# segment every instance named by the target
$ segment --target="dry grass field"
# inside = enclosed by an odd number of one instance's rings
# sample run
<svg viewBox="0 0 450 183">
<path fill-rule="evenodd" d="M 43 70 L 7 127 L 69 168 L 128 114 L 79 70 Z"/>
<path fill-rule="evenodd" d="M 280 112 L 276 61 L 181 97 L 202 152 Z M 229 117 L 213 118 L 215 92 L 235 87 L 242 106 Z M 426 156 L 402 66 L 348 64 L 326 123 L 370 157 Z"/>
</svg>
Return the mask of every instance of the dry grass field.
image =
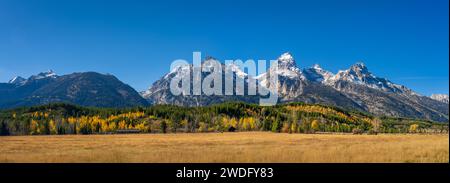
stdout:
<svg viewBox="0 0 450 183">
<path fill-rule="evenodd" d="M 378 135 L 362 135 L 290 134 L 263 132 L 241 132 L 236 133 L 146 134 L 114 135 L 77 135 L 55 136 L 14 136 L 0 137 L 0 162 L 146 162 L 449 162 L 449 135 L 443 135 L 386 134 Z"/>
</svg>

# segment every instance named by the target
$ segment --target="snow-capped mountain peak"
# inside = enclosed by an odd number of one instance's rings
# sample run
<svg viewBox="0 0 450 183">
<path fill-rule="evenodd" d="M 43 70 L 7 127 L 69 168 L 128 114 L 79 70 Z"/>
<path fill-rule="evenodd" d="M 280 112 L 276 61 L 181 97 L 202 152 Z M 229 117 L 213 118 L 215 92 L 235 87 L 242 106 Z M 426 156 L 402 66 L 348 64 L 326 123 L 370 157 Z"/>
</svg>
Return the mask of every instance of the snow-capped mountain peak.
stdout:
<svg viewBox="0 0 450 183">
<path fill-rule="evenodd" d="M 352 82 L 360 84 L 372 84 L 373 82 L 378 83 L 376 80 L 377 80 L 377 78 L 369 72 L 368 68 L 363 63 L 359 62 L 350 67 L 349 69 L 343 71 L 339 71 L 332 79 L 334 81 L 338 81 L 340 80 Z"/>
<path fill-rule="evenodd" d="M 368 72 L 368 70 L 366 66 L 363 62 L 359 62 L 355 63 L 355 64 L 351 66 L 351 69 L 357 70 L 361 70 L 367 72 Z"/>
<path fill-rule="evenodd" d="M 278 69 L 276 71 L 274 67 L 271 67 L 269 70 L 270 73 L 276 73 L 279 75 L 277 76 L 282 76 L 290 78 L 296 78 L 300 76 L 301 76 L 301 74 L 300 70 L 296 65 L 295 61 L 292 55 L 288 52 L 287 52 L 278 57 L 277 61 L 278 65 Z"/>
<path fill-rule="evenodd" d="M 26 80 L 26 79 L 20 76 L 17 76 L 15 77 L 8 82 L 8 83 L 13 84 L 23 84 Z"/>
<path fill-rule="evenodd" d="M 287 52 L 283 54 L 277 59 L 278 61 L 278 69 L 288 69 L 294 71 L 298 71 L 298 69 L 296 65 L 295 61 L 291 53 Z"/>
<path fill-rule="evenodd" d="M 357 63 L 351 66 L 349 70 L 348 69 L 348 74 L 354 79 L 356 79 L 356 81 L 360 81 L 363 82 L 367 79 L 369 78 L 373 78 L 376 76 L 374 76 L 370 73 L 368 69 L 365 65 L 364 63 L 360 62 Z"/>
<path fill-rule="evenodd" d="M 370 72 L 364 63 L 358 62 L 350 67 L 349 69 L 343 71 L 339 71 L 335 76 L 331 77 L 328 84 L 332 85 L 340 81 L 344 81 L 362 85 L 375 89 L 381 90 L 386 92 L 390 92 L 404 94 L 419 95 L 404 86 L 396 84 L 392 82 L 385 78 L 381 78 L 374 75 Z"/>
<path fill-rule="evenodd" d="M 287 53 L 283 53 L 278 59 L 278 60 L 293 61 L 293 57 L 291 53 L 289 52 L 285 52 Z"/>
<path fill-rule="evenodd" d="M 36 75 L 31 76 L 29 79 L 36 79 L 34 80 L 38 79 L 51 78 L 56 78 L 57 76 L 57 75 L 54 71 L 50 69 L 51 70 L 45 71 L 47 72 L 42 72 Z"/>
<path fill-rule="evenodd" d="M 40 73 L 43 74 L 44 74 L 46 78 L 47 77 L 53 77 L 57 76 L 55 72 L 54 71 L 50 69 L 51 70 L 49 70 L 46 72 Z"/>
</svg>

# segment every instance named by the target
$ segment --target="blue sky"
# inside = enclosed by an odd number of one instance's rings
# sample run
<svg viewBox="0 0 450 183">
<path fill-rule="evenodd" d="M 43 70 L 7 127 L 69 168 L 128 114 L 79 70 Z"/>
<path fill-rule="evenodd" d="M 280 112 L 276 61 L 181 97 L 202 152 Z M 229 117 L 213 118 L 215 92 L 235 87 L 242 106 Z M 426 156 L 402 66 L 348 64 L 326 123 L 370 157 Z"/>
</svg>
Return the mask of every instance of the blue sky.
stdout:
<svg viewBox="0 0 450 183">
<path fill-rule="evenodd" d="M 318 62 L 322 67 L 335 73 L 341 69 L 346 69 L 354 63 L 360 61 L 364 62 L 372 73 L 408 87 L 422 94 L 449 93 L 449 5 L 447 0 L 334 0 L 288 1 L 281 0 L 265 1 L 158 1 L 136 1 L 38 0 L 0 0 L 0 82 L 5 82 L 17 74 L 26 77 L 51 68 L 60 75 L 75 72 L 94 71 L 113 74 L 139 91 L 144 90 L 168 71 L 171 61 L 181 58 L 191 60 L 193 51 L 201 51 L 204 56 L 208 55 L 221 59 L 273 59 L 287 51 L 293 54 L 300 68 L 308 67 Z"/>
</svg>

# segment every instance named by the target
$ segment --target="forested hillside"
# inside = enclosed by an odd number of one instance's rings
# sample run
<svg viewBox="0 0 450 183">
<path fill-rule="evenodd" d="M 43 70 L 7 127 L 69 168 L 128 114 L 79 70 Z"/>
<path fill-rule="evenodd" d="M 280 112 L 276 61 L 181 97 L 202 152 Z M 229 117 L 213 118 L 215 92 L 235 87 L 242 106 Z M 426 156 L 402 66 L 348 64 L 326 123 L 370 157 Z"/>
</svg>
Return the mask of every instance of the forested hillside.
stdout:
<svg viewBox="0 0 450 183">
<path fill-rule="evenodd" d="M 267 131 L 289 133 L 315 133 L 326 132 L 363 133 L 373 134 L 380 133 L 448 133 L 448 124 L 416 119 L 396 118 L 376 116 L 354 111 L 349 111 L 330 106 L 295 103 L 266 107 L 251 104 L 239 103 L 226 103 L 203 107 L 183 107 L 168 105 L 159 105 L 145 108 L 141 107 L 120 109 L 104 108 L 89 108 L 60 103 L 31 107 L 26 107 L 0 111 L 0 135 L 45 135 L 68 134 L 98 134 L 121 133 L 165 133 L 198 132 L 250 131 Z"/>
</svg>

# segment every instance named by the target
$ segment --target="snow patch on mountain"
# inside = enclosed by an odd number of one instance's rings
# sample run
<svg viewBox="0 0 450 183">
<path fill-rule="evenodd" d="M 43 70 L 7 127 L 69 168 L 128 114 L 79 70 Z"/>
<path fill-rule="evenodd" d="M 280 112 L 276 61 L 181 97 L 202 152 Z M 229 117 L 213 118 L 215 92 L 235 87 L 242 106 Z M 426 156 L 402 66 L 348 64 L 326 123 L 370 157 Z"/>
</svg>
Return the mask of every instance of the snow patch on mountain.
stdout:
<svg viewBox="0 0 450 183">
<path fill-rule="evenodd" d="M 367 86 L 367 87 L 387 92 L 411 95 L 418 95 L 418 94 L 409 89 L 404 86 L 396 84 L 392 82 L 385 78 L 381 78 L 374 75 L 367 68 L 364 63 L 358 62 L 350 67 L 350 68 L 346 70 L 340 71 L 335 75 L 329 78 L 329 80 L 324 84 L 333 85 L 340 81 L 345 81 L 361 85 Z"/>
<path fill-rule="evenodd" d="M 249 75 L 243 71 L 242 70 L 239 66 L 234 63 L 228 63 L 230 64 L 226 64 L 226 69 L 227 69 L 235 73 L 236 75 L 237 76 L 241 78 L 245 78 Z"/>
<path fill-rule="evenodd" d="M 438 101 L 443 102 L 448 104 L 449 102 L 449 95 L 443 94 L 433 94 L 429 97 L 431 98 Z"/>
<path fill-rule="evenodd" d="M 20 86 L 26 84 L 26 83 L 34 80 L 38 80 L 48 78 L 56 78 L 59 76 L 52 70 L 47 70 L 49 71 L 38 73 L 40 74 L 30 76 L 28 79 L 26 79 L 20 76 L 16 76 L 10 80 L 9 81 L 8 83 L 18 85 Z"/>
<path fill-rule="evenodd" d="M 327 83 L 331 77 L 332 78 L 334 75 L 334 74 L 321 68 L 320 65 L 316 64 L 314 64 L 311 68 L 303 69 L 303 72 L 302 72 L 306 79 L 310 80 L 310 81 L 322 83 Z"/>
<path fill-rule="evenodd" d="M 58 75 L 52 70 L 47 70 L 49 71 L 39 73 L 39 74 L 31 76 L 28 80 L 34 79 L 35 80 L 49 78 L 56 78 Z"/>
<path fill-rule="evenodd" d="M 16 76 L 12 79 L 8 81 L 10 82 L 7 83 L 19 85 L 23 85 L 25 83 L 26 79 L 20 76 Z"/>
</svg>

